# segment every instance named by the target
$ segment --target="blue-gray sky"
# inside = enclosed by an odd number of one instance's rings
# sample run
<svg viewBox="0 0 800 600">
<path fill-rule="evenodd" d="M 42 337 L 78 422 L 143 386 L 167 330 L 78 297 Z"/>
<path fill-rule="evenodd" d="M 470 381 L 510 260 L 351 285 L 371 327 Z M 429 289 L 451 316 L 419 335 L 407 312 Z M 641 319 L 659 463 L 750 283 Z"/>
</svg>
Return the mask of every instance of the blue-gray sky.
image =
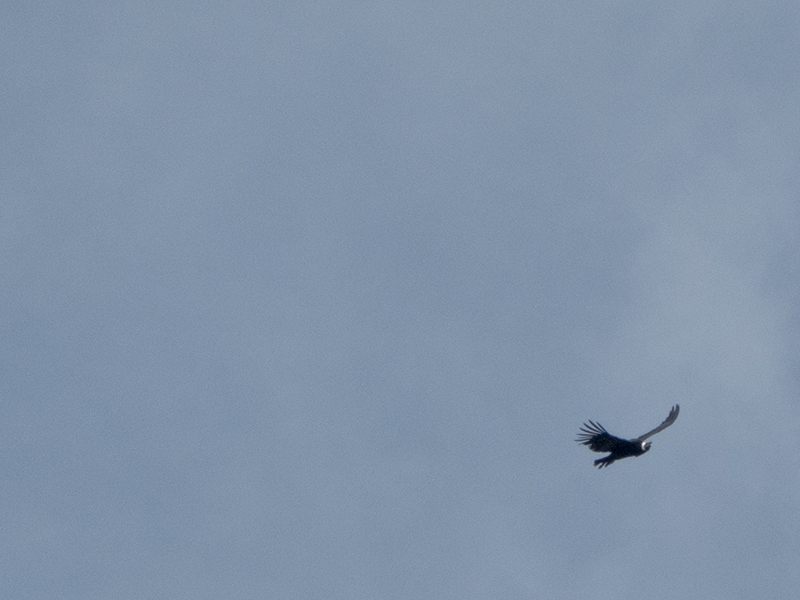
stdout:
<svg viewBox="0 0 800 600">
<path fill-rule="evenodd" d="M 791 1 L 567 2 L 233 2 L 7 2 L 0 8 L 2 171 L 0 180 L 1 322 L 0 597 L 20 599 L 451 599 L 789 598 L 800 588 L 800 111 L 800 6 Z M 620 436 L 634 437 L 657 425 L 675 402 L 683 407 L 676 425 L 655 437 L 651 453 L 596 471 L 593 454 L 573 441 L 582 421 L 595 419 Z"/>
</svg>

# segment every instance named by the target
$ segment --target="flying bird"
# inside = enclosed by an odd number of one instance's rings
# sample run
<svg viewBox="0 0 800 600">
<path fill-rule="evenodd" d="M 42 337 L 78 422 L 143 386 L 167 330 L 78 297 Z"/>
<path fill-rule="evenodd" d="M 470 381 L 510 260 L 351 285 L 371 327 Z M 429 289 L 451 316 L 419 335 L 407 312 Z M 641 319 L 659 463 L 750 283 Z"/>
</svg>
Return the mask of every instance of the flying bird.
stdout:
<svg viewBox="0 0 800 600">
<path fill-rule="evenodd" d="M 590 420 L 581 427 L 576 441 L 595 452 L 609 452 L 608 456 L 594 461 L 594 465 L 600 468 L 607 467 L 617 460 L 633 456 L 639 456 L 649 451 L 652 442 L 645 442 L 646 439 L 662 431 L 674 423 L 679 413 L 679 405 L 676 404 L 671 410 L 667 418 L 656 428 L 634 439 L 628 440 L 610 435 L 603 426 Z"/>
</svg>

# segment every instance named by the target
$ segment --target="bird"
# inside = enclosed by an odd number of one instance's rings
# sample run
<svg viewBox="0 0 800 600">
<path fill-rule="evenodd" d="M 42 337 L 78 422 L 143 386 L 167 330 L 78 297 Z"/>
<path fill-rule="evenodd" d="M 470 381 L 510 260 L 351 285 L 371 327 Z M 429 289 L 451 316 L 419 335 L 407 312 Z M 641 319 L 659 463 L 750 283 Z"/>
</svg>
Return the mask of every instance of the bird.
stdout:
<svg viewBox="0 0 800 600">
<path fill-rule="evenodd" d="M 586 446 L 594 452 L 609 452 L 609 455 L 594 461 L 594 465 L 600 469 L 609 466 L 617 460 L 633 456 L 640 456 L 650 450 L 651 443 L 644 440 L 664 430 L 676 421 L 680 409 L 677 403 L 670 411 L 668 417 L 656 428 L 634 439 L 627 440 L 609 434 L 603 426 L 590 420 L 581 427 L 576 442 Z"/>
</svg>

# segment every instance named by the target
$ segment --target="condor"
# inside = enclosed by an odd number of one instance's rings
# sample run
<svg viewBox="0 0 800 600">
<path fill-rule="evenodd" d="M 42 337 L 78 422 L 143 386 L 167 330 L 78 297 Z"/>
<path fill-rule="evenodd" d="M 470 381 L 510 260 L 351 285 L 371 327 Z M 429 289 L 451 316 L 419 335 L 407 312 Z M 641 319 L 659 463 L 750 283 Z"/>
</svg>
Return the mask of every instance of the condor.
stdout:
<svg viewBox="0 0 800 600">
<path fill-rule="evenodd" d="M 576 441 L 595 452 L 611 453 L 607 456 L 594 461 L 594 465 L 600 468 L 607 467 L 617 460 L 633 456 L 639 456 L 649 451 L 652 442 L 645 442 L 646 439 L 662 431 L 674 423 L 679 413 L 679 405 L 676 404 L 671 410 L 667 418 L 656 428 L 637 438 L 629 440 L 619 438 L 608 433 L 603 426 L 590 420 L 581 427 Z"/>
</svg>

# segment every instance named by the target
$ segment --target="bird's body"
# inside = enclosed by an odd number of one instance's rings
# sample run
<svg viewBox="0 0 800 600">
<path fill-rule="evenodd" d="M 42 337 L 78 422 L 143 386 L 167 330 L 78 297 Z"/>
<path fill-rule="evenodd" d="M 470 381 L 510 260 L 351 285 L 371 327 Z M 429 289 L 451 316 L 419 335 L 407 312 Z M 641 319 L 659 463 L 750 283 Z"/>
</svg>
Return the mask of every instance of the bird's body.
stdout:
<svg viewBox="0 0 800 600">
<path fill-rule="evenodd" d="M 633 456 L 639 456 L 649 451 L 651 444 L 645 440 L 673 424 L 679 413 L 679 405 L 675 405 L 671 410 L 666 420 L 656 428 L 645 434 L 634 439 L 628 440 L 617 437 L 608 433 L 603 426 L 592 421 L 584 424 L 581 428 L 576 441 L 595 452 L 609 452 L 608 456 L 594 461 L 594 465 L 600 468 L 607 467 L 617 460 Z"/>
</svg>

